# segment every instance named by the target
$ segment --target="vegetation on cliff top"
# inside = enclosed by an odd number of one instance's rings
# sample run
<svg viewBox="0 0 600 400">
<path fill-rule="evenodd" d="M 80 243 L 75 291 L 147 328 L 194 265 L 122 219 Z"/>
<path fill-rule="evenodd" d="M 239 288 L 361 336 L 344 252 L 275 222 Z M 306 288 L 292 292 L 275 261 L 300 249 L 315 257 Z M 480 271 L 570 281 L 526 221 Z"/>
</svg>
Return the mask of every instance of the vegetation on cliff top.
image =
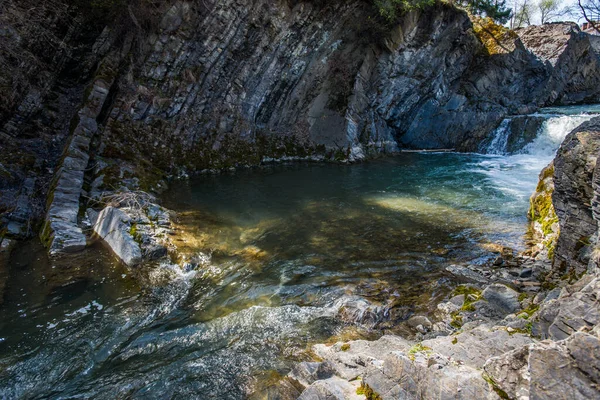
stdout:
<svg viewBox="0 0 600 400">
<path fill-rule="evenodd" d="M 456 1 L 449 1 L 449 3 L 465 9 L 474 15 L 486 17 L 499 22 L 500 23 L 506 23 L 512 14 L 512 10 L 506 7 L 505 0 L 458 0 Z M 422 9 L 434 5 L 438 0 L 374 0 L 374 4 L 380 15 L 389 21 L 393 21 L 404 12 L 416 9 Z"/>
</svg>

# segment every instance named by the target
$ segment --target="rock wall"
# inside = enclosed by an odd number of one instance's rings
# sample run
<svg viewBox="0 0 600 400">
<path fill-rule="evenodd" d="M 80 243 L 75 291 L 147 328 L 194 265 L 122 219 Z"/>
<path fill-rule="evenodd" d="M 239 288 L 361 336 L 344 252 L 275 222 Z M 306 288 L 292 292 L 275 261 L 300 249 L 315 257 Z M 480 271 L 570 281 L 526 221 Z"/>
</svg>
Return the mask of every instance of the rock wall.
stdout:
<svg viewBox="0 0 600 400">
<path fill-rule="evenodd" d="M 190 2 L 165 0 L 157 18 L 142 21 L 142 11 L 130 8 L 119 21 L 126 29 L 114 23 L 104 26 L 58 0 L 46 4 L 62 4 L 63 12 L 53 14 L 50 8 L 24 24 L 31 29 L 17 30 L 22 20 L 2 19 L 7 34 L 0 47 L 14 54 L 32 54 L 46 36 L 35 34 L 49 29 L 65 49 L 18 79 L 28 90 L 17 90 L 0 115 L 0 139 L 3 150 L 0 160 L 2 226 L 12 226 L 12 236 L 31 234 L 31 223 L 45 211 L 43 198 L 55 192 L 70 158 L 61 156 L 76 139 L 78 119 L 98 81 L 106 85 L 102 106 L 90 117 L 96 126 L 81 157 L 83 174 L 68 207 L 72 213 L 95 193 L 123 188 L 156 190 L 170 174 L 251 165 L 278 159 L 359 160 L 408 148 L 452 148 L 474 152 L 506 115 L 530 112 L 544 105 L 597 101 L 600 94 L 597 42 L 573 24 L 553 24 L 504 34 L 492 51 L 480 41 L 481 32 L 464 12 L 444 3 L 405 14 L 391 25 L 378 18 L 372 3 L 361 1 L 295 1 L 237 0 Z M 80 223 L 82 212 L 75 212 L 74 225 Z M 14 62 L 25 62 L 25 55 Z"/>
<path fill-rule="evenodd" d="M 98 63 L 107 53 L 112 45 L 110 31 L 103 25 L 95 24 L 75 12 L 68 2 L 57 0 L 39 1 L 23 0 L 2 2 L 0 6 L 0 118 L 0 233 L 19 238 L 31 235 L 37 230 L 37 225 L 46 208 L 45 200 L 65 149 L 71 140 L 73 130 L 70 123 L 81 107 L 84 91 L 97 67 Z"/>
<path fill-rule="evenodd" d="M 600 68 L 590 35 L 582 33 L 575 24 L 557 24 L 530 28 L 504 38 L 501 52 L 491 55 L 474 32 L 473 23 L 465 13 L 447 5 L 440 4 L 423 11 L 409 12 L 393 28 L 373 19 L 372 8 L 363 2 L 332 2 L 324 7 L 314 2 L 282 3 L 259 2 L 250 8 L 239 0 L 215 3 L 209 11 L 184 2 L 176 4 L 162 21 L 162 32 L 149 38 L 151 49 L 138 76 L 122 83 L 128 94 L 120 96 L 112 113 L 118 136 L 129 130 L 146 136 L 157 150 L 168 142 L 177 144 L 179 152 L 170 149 L 171 163 L 187 164 L 192 170 L 260 162 L 264 157 L 301 156 L 313 153 L 355 160 L 382 153 L 398 151 L 398 147 L 475 149 L 504 116 L 532 111 L 543 105 L 594 101 L 599 98 Z"/>
<path fill-rule="evenodd" d="M 579 275 L 587 271 L 592 271 L 597 268 L 598 260 L 598 223 L 600 215 L 600 204 L 599 200 L 600 192 L 600 172 L 597 161 L 600 151 L 600 118 L 595 118 L 578 127 L 567 136 L 562 144 L 554 161 L 554 191 L 552 195 L 552 201 L 557 214 L 560 227 L 560 233 L 555 252 L 554 269 L 565 274 L 569 273 Z"/>
</svg>

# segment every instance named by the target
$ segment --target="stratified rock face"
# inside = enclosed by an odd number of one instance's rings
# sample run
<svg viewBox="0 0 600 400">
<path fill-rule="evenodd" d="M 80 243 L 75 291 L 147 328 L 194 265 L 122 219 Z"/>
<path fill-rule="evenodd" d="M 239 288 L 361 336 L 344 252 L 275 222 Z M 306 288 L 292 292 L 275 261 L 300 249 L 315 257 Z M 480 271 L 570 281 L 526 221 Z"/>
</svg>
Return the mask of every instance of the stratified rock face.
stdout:
<svg viewBox="0 0 600 400">
<path fill-rule="evenodd" d="M 164 15 L 145 31 L 134 28 L 122 38 L 114 27 L 81 29 L 85 16 L 79 15 L 71 28 L 67 17 L 77 12 L 68 8 L 55 16 L 27 21 L 31 29 L 20 32 L 9 18 L 0 22 L 7 26 L 11 54 L 28 54 L 36 48 L 36 32 L 47 27 L 64 34 L 66 54 L 43 60 L 44 85 L 33 70 L 18 79 L 29 90 L 18 90 L 0 110 L 0 140 L 12 149 L 23 149 L 16 158 L 11 151 L 0 154 L 0 212 L 17 208 L 14 198 L 29 198 L 28 193 L 49 193 L 49 179 L 36 180 L 39 176 L 54 175 L 55 181 L 61 178 L 60 155 L 76 135 L 69 123 L 87 105 L 75 106 L 98 81 L 107 83 L 104 104 L 91 118 L 96 122 L 89 145 L 83 145 L 81 162 L 87 160 L 84 181 L 97 182 L 103 174 L 106 188 L 111 181 L 118 188 L 124 177 L 122 167 L 129 162 L 129 174 L 139 178 L 141 189 L 149 189 L 161 173 L 185 169 L 189 171 L 251 165 L 275 159 L 359 160 L 404 148 L 451 148 L 474 151 L 507 114 L 524 114 L 541 106 L 600 100 L 600 82 L 596 39 L 569 23 L 526 28 L 503 39 L 503 51 L 490 55 L 478 37 L 467 14 L 445 3 L 405 14 L 391 27 L 376 19 L 372 3 L 361 1 L 301 1 L 287 2 L 232 0 L 204 2 L 165 1 Z M 22 203 L 18 213 L 3 218 L 3 225 L 42 214 L 41 200 L 36 207 Z M 29 174 L 34 181 L 34 190 L 21 184 Z M 65 77 L 77 77 L 66 83 Z"/>
<path fill-rule="evenodd" d="M 71 139 L 59 168 L 55 175 L 53 184 L 50 189 L 50 196 L 47 214 L 41 237 L 52 254 L 81 250 L 86 246 L 86 238 L 78 224 L 78 217 L 80 206 L 80 199 L 83 189 L 85 171 L 88 165 L 90 143 L 98 129 L 96 119 L 101 110 L 109 91 L 110 84 L 98 79 L 94 84 L 85 102 L 85 106 L 79 111 Z"/>
<path fill-rule="evenodd" d="M 587 275 L 579 281 L 570 289 L 564 289 L 557 298 L 545 302 L 539 310 L 538 319 L 533 325 L 533 330 L 538 337 L 557 340 L 561 340 L 566 338 L 578 331 L 586 331 L 591 329 L 600 323 L 600 311 L 597 301 L 598 294 L 600 293 L 600 280 L 594 275 Z"/>
<path fill-rule="evenodd" d="M 0 121 L 0 215 L 0 226 L 7 227 L 11 236 L 20 237 L 34 234 L 33 229 L 45 211 L 45 200 L 59 160 L 70 144 L 73 131 L 70 122 L 81 107 L 84 89 L 89 82 L 99 60 L 105 56 L 111 45 L 108 29 L 86 21 L 82 16 L 75 13 L 68 2 L 52 1 L 20 0 L 0 3 Z M 88 158 L 87 149 L 81 155 L 83 161 Z M 96 124 L 95 115 L 90 123 Z"/>
<path fill-rule="evenodd" d="M 554 267 L 561 270 L 565 273 L 573 271 L 576 275 L 597 267 L 596 262 L 593 256 L 593 251 L 597 245 L 598 233 L 598 218 L 600 211 L 598 200 L 599 190 L 600 171 L 597 167 L 597 160 L 600 150 L 600 118 L 595 118 L 581 125 L 569 134 L 561 146 L 554 161 L 555 170 L 554 175 L 554 190 L 552 198 L 560 226 L 560 235 L 556 246 Z"/>
<path fill-rule="evenodd" d="M 596 330 L 592 334 L 577 332 L 564 341 L 557 342 L 545 341 L 529 345 L 488 360 L 484 367 L 485 372 L 492 378 L 494 383 L 506 393 L 509 398 L 526 399 L 587 399 L 598 398 L 600 394 L 598 387 L 600 380 L 600 343 Z"/>
<path fill-rule="evenodd" d="M 399 147 L 477 149 L 480 142 L 506 115 L 531 111 L 542 105 L 592 101 L 599 98 L 600 70 L 596 53 L 587 34 L 581 33 L 575 24 L 560 24 L 524 29 L 505 46 L 513 50 L 490 56 L 473 32 L 473 25 L 465 13 L 449 6 L 437 5 L 427 10 L 408 13 L 394 29 L 368 27 L 370 6 L 359 2 L 333 2 L 325 7 L 302 1 L 292 7 L 262 1 L 248 8 L 243 1 L 229 0 L 212 5 L 209 13 L 203 7 L 181 2 L 170 10 L 162 22 L 163 32 L 149 38 L 151 49 L 139 75 L 121 83 L 129 89 L 118 97 L 108 129 L 117 136 L 136 131 L 163 154 L 163 144 L 170 149 L 169 156 L 182 158 L 176 161 L 195 169 L 259 162 L 262 158 L 339 152 L 339 157 L 355 160 L 376 154 L 396 151 Z M 174 144 L 184 150 L 177 154 Z M 385 39 L 381 46 L 379 35 Z"/>
</svg>

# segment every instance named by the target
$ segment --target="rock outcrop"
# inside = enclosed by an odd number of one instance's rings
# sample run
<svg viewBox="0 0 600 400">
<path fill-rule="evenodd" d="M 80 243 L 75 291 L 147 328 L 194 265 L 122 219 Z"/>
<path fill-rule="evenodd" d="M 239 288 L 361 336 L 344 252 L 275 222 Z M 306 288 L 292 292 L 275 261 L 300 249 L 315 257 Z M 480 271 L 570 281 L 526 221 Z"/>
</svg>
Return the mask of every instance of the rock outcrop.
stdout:
<svg viewBox="0 0 600 400">
<path fill-rule="evenodd" d="M 539 181 L 535 191 L 530 198 L 530 209 L 528 215 L 530 223 L 530 232 L 537 256 L 541 253 L 541 258 L 553 258 L 557 240 L 560 230 L 558 218 L 552 200 L 552 194 L 554 191 L 554 164 L 553 162 L 541 171 L 539 177 Z"/>
<path fill-rule="evenodd" d="M 516 399 L 585 399 L 598 398 L 600 394 L 598 387 L 600 380 L 599 358 L 600 354 L 600 340 L 597 330 L 591 333 L 577 332 L 566 339 L 558 342 L 550 341 L 544 341 L 526 346 L 491 359 L 486 362 L 484 369 L 496 387 L 500 388 L 507 398 Z"/>
<path fill-rule="evenodd" d="M 94 234 L 104 241 L 119 258 L 128 266 L 135 267 L 143 261 L 148 262 L 162 259 L 166 261 L 169 251 L 174 251 L 175 247 L 168 236 L 172 233 L 170 212 L 155 203 L 155 199 L 144 193 L 137 193 L 128 192 L 112 195 L 110 204 L 99 212 L 89 209 L 87 213 L 89 222 L 92 227 Z"/>
<path fill-rule="evenodd" d="M 44 194 L 61 194 L 60 184 L 70 167 L 61 166 L 60 150 L 76 144 L 85 173 L 84 192 L 89 181 L 109 189 L 119 188 L 125 179 L 137 179 L 138 189 L 153 190 L 169 174 L 259 164 L 264 161 L 281 159 L 358 160 L 407 147 L 476 150 L 506 115 L 528 113 L 544 105 L 569 104 L 599 100 L 597 38 L 581 32 L 575 24 L 553 24 L 504 33 L 492 50 L 480 41 L 482 29 L 464 12 L 444 3 L 404 14 L 393 25 L 379 19 L 372 5 L 363 1 L 285 2 L 231 0 L 199 2 L 164 2 L 147 25 L 142 28 L 133 9 L 126 10 L 120 24 L 103 27 L 101 18 L 92 19 L 65 4 L 55 15 L 42 8 L 35 10 L 46 16 L 23 23 L 8 18 L 20 10 L 4 12 L 2 22 L 9 34 L 3 47 L 24 58 L 37 48 L 34 33 L 47 28 L 66 51 L 46 60 L 38 69 L 17 78 L 28 90 L 19 90 L 3 107 L 0 122 L 2 145 L 15 150 L 19 157 L 4 151 L 0 160 L 3 224 L 26 235 L 31 221 L 42 215 Z M 104 106 L 88 115 L 85 88 L 94 88 L 104 81 Z M 74 117 L 82 112 L 91 119 L 83 122 L 94 136 L 89 144 L 80 142 Z M 69 213 L 66 224 L 70 227 L 66 248 L 79 248 L 82 240 Z M 16 205 L 20 193 L 35 200 Z M 35 190 L 20 184 L 29 174 Z M 54 201 L 52 214 L 57 214 L 63 207 Z M 72 211 L 75 204 L 73 199 L 63 206 Z M 35 80 L 41 74 L 47 77 L 43 85 Z M 59 35 L 68 25 L 69 31 L 61 41 Z M 79 172 L 72 186 L 81 186 Z M 50 247 L 62 241 L 50 239 Z M 46 178 L 53 174 L 55 186 Z M 66 83 L 66 76 L 78 78 Z"/>
<path fill-rule="evenodd" d="M 600 118 L 595 118 L 581 125 L 568 135 L 561 146 L 554 162 L 554 191 L 552 195 L 552 201 L 558 217 L 561 233 L 558 239 L 555 254 L 555 269 L 560 270 L 564 274 L 571 273 L 577 275 L 597 268 L 597 255 L 593 253 L 597 246 L 600 215 L 600 204 L 598 200 L 600 195 L 600 172 L 597 161 L 600 151 Z"/>
<path fill-rule="evenodd" d="M 41 236 L 51 254 L 81 250 L 86 246 L 86 238 L 79 226 L 80 200 L 83 189 L 85 172 L 88 167 L 90 144 L 98 129 L 97 118 L 101 111 L 108 94 L 111 83 L 100 79 L 93 84 L 93 85 L 84 105 L 76 117 L 76 124 L 64 156 L 54 177 L 54 182 L 50 188 L 47 215 Z"/>
</svg>

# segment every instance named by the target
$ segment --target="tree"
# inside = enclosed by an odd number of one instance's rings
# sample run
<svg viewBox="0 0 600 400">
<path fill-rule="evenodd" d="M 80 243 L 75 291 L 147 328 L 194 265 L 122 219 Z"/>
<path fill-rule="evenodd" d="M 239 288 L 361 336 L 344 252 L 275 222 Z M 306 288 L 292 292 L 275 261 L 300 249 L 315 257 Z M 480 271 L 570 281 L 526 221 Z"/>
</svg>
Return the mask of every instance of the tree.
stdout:
<svg viewBox="0 0 600 400">
<path fill-rule="evenodd" d="M 571 13 L 571 8 L 567 6 L 561 8 L 561 0 L 541 0 L 538 4 L 538 10 L 540 14 L 541 22 L 543 24 L 559 18 L 565 17 Z"/>
<path fill-rule="evenodd" d="M 531 18 L 534 13 L 534 7 L 530 0 L 523 0 L 519 3 L 515 1 L 514 7 L 514 11 L 513 15 L 511 19 L 511 29 L 517 28 L 529 25 L 531 25 Z"/>
<path fill-rule="evenodd" d="M 600 0 L 578 0 L 578 5 L 581 12 L 585 20 L 600 34 Z"/>
<path fill-rule="evenodd" d="M 468 9 L 474 15 L 481 15 L 489 17 L 502 24 L 506 23 L 510 18 L 512 14 L 512 10 L 506 6 L 506 0 L 460 0 L 459 3 Z"/>
<path fill-rule="evenodd" d="M 374 0 L 374 4 L 381 16 L 389 22 L 396 20 L 396 18 L 404 12 L 416 9 L 422 9 L 435 4 L 435 0 Z"/>
</svg>

